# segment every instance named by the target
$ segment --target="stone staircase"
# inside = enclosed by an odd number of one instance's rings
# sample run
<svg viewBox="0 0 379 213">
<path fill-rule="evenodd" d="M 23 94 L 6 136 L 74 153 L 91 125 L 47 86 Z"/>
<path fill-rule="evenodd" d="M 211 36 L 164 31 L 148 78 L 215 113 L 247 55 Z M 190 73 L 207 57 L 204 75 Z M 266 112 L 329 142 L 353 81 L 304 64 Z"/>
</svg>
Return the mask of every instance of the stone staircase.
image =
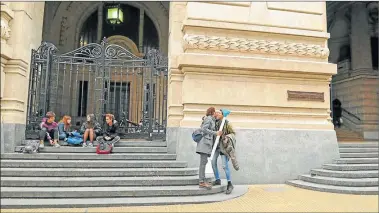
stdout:
<svg viewBox="0 0 379 213">
<path fill-rule="evenodd" d="M 323 168 L 316 169 L 312 169 L 308 175 L 300 175 L 298 180 L 287 181 L 287 184 L 298 187 L 308 189 L 326 192 L 367 195 L 378 195 L 378 186 L 379 188 L 378 179 L 379 175 L 378 166 L 378 142 L 368 142 L 354 143 L 350 142 L 348 143 L 339 143 L 340 159 L 336 160 L 331 164 L 326 164 L 321 167 Z"/>
<path fill-rule="evenodd" d="M 357 132 L 355 132 L 345 127 L 340 127 L 342 128 L 337 128 L 335 129 L 337 137 L 337 140 L 340 142 L 364 142 L 364 139 L 362 135 Z"/>
<path fill-rule="evenodd" d="M 134 141 L 120 141 L 114 149 L 114 153 L 107 155 L 97 155 L 94 148 L 70 147 L 64 146 L 57 148 L 45 146 L 40 153 L 34 154 L 7 153 L 1 155 L 1 208 L 58 208 L 118 206 L 168 204 L 200 203 L 218 201 L 217 196 L 226 189 L 226 182 L 221 186 L 215 186 L 212 190 L 198 189 L 198 168 L 187 168 L 187 162 L 177 161 L 175 154 L 168 154 L 166 142 L 160 141 Z"/>
</svg>

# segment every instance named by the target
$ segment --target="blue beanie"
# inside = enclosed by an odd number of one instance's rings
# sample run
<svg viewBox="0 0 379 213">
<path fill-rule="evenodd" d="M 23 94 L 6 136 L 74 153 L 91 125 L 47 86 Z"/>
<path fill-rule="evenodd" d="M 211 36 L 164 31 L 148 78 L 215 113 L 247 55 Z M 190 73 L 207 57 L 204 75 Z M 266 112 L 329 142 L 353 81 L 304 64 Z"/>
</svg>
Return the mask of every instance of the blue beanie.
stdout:
<svg viewBox="0 0 379 213">
<path fill-rule="evenodd" d="M 221 111 L 224 117 L 227 117 L 231 112 L 227 109 L 223 109 L 219 110 Z"/>
</svg>

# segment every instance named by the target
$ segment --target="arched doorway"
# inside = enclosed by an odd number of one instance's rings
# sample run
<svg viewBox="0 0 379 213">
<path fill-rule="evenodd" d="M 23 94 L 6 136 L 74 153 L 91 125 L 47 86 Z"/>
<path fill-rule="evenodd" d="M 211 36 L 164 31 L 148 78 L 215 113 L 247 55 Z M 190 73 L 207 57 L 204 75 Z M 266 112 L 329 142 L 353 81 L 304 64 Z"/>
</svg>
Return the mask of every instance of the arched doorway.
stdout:
<svg viewBox="0 0 379 213">
<path fill-rule="evenodd" d="M 98 15 L 107 11 L 106 5 L 102 4 L 96 10 L 92 12 L 82 24 L 76 49 L 62 54 L 57 53 L 53 43 L 43 43 L 39 49 L 32 52 L 33 62 L 30 74 L 30 79 L 41 79 L 29 85 L 29 93 L 27 131 L 26 138 L 32 138 L 35 131 L 36 124 L 47 111 L 54 111 L 58 119 L 64 115 L 70 115 L 77 129 L 85 119 L 87 114 L 94 114 L 101 122 L 105 113 L 113 113 L 121 125 L 120 132 L 124 138 L 165 138 L 167 98 L 167 58 L 159 50 L 159 33 L 151 19 L 138 8 L 124 4 L 119 6 L 127 15 L 123 24 L 113 25 Z M 97 42 L 99 35 L 105 36 L 101 43 Z M 132 20 L 138 20 L 135 24 Z"/>
</svg>

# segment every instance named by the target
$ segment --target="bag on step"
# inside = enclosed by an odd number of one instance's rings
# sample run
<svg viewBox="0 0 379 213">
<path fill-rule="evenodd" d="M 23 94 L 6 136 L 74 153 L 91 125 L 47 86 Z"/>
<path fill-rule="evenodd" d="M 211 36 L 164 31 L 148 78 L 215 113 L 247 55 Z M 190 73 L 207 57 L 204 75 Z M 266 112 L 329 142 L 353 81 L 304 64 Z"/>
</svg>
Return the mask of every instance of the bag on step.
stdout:
<svg viewBox="0 0 379 213">
<path fill-rule="evenodd" d="M 15 148 L 15 152 L 30 154 L 37 153 L 39 150 L 39 145 L 40 145 L 39 141 L 27 141 L 25 145 L 26 146 L 19 146 Z"/>
<path fill-rule="evenodd" d="M 103 142 L 102 142 L 98 144 L 96 148 L 96 153 L 99 154 L 110 154 L 112 152 L 113 146 L 111 143 Z"/>
<path fill-rule="evenodd" d="M 68 144 L 77 145 L 81 144 L 82 142 L 83 144 L 83 138 L 81 137 L 68 137 L 66 141 Z"/>
</svg>

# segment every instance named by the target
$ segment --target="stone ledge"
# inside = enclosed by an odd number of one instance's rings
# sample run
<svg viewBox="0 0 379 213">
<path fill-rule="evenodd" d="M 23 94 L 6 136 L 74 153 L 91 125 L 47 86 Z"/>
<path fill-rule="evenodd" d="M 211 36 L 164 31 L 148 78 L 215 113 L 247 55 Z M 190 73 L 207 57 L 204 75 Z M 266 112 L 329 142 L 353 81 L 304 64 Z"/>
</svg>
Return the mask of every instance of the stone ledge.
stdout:
<svg viewBox="0 0 379 213">
<path fill-rule="evenodd" d="M 259 32 L 276 34 L 280 34 L 296 36 L 301 36 L 308 37 L 308 39 L 314 38 L 319 39 L 321 38 L 326 40 L 326 39 L 330 38 L 330 34 L 325 32 L 320 32 L 308 30 L 303 30 L 287 28 L 268 26 L 260 25 L 249 23 L 235 23 L 223 22 L 212 20 L 206 20 L 188 19 L 184 21 L 182 28 L 184 32 L 191 28 L 196 28 L 200 27 L 209 28 L 222 29 L 227 30 L 240 31 L 246 34 L 246 32 Z"/>
<path fill-rule="evenodd" d="M 315 62 L 292 60 L 284 60 L 264 58 L 252 57 L 239 57 L 222 55 L 208 54 L 195 54 L 185 53 L 178 56 L 178 67 L 181 69 L 185 67 L 196 67 L 219 68 L 217 71 L 220 72 L 227 72 L 227 69 L 250 70 L 271 71 L 263 73 L 269 74 L 281 72 L 283 73 L 288 72 L 299 74 L 311 74 L 322 75 L 325 81 L 329 80 L 330 76 L 336 73 L 336 65 L 334 64 Z"/>
</svg>

